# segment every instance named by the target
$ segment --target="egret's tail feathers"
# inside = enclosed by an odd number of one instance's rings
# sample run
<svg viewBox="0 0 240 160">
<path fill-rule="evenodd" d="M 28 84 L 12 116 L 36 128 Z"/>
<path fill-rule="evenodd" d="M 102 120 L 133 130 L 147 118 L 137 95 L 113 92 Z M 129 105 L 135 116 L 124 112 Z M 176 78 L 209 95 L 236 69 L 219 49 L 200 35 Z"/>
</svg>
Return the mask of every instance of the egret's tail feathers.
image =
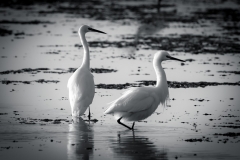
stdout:
<svg viewBox="0 0 240 160">
<path fill-rule="evenodd" d="M 111 106 L 109 106 L 104 112 L 104 114 L 110 114 L 111 112 Z"/>
<path fill-rule="evenodd" d="M 73 111 L 72 114 L 73 117 L 80 117 L 84 114 L 82 113 Z"/>
<path fill-rule="evenodd" d="M 83 107 L 85 108 L 81 107 L 83 108 L 80 107 L 78 108 L 74 108 L 72 111 L 72 116 L 75 117 L 79 117 L 83 115 L 87 109 L 89 107 Z"/>
<path fill-rule="evenodd" d="M 113 115 L 116 120 L 117 120 L 122 117 L 121 122 L 125 122 L 134 121 L 136 120 L 132 120 L 131 117 L 132 113 L 124 112 L 114 112 Z"/>
<path fill-rule="evenodd" d="M 114 114 L 114 118 L 117 120 L 122 117 L 123 119 L 122 120 L 124 123 L 124 117 L 123 117 L 124 113 L 122 112 L 115 112 Z"/>
<path fill-rule="evenodd" d="M 104 108 L 107 107 L 107 108 L 104 112 L 104 114 L 111 114 L 112 108 L 114 107 L 114 103 L 118 100 L 114 100 L 114 101 L 107 103 L 106 107 L 105 105 Z"/>
</svg>

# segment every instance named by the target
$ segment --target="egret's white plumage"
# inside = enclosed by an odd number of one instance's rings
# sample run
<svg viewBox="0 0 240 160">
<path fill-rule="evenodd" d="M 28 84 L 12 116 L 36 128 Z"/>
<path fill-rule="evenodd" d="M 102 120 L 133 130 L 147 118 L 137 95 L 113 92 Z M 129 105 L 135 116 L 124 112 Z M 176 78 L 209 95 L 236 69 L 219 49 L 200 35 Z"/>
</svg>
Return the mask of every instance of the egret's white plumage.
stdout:
<svg viewBox="0 0 240 160">
<path fill-rule="evenodd" d="M 71 107 L 72 115 L 73 116 L 78 117 L 83 115 L 86 110 L 92 102 L 95 93 L 95 89 L 93 76 L 90 71 L 90 58 L 88 45 L 86 40 L 85 35 L 88 32 L 97 32 L 106 34 L 106 33 L 93 29 L 86 25 L 82 25 L 79 29 L 78 33 L 80 37 L 81 43 L 82 43 L 84 52 L 82 64 L 73 74 L 70 78 L 69 78 L 67 86 L 69 90 L 69 99 Z M 89 112 L 89 119 L 90 117 L 90 110 Z"/>
<path fill-rule="evenodd" d="M 108 114 L 113 114 L 116 119 L 118 119 L 118 123 L 119 123 L 132 130 L 134 126 L 131 128 L 121 123 L 120 120 L 127 121 L 137 121 L 145 119 L 151 115 L 157 108 L 160 104 L 165 105 L 167 100 L 169 96 L 168 86 L 167 82 L 166 75 L 161 65 L 161 62 L 165 60 L 176 60 L 183 61 L 170 56 L 168 52 L 164 51 L 160 51 L 156 53 L 155 53 L 153 61 L 153 66 L 155 70 L 157 78 L 157 82 L 156 86 L 152 87 L 131 88 L 126 91 L 121 97 L 110 103 L 108 109 L 103 113 Z"/>
</svg>

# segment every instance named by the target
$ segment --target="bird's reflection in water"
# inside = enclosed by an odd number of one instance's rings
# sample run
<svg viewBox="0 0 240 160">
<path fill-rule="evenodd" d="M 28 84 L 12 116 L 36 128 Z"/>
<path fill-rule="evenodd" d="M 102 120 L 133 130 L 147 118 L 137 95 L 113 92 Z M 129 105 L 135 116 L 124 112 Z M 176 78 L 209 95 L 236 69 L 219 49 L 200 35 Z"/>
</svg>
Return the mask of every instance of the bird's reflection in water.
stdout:
<svg viewBox="0 0 240 160">
<path fill-rule="evenodd" d="M 115 153 L 115 157 L 121 159 L 128 159 L 135 160 L 133 159 L 140 160 L 148 160 L 146 159 L 154 160 L 158 159 L 163 160 L 167 160 L 168 158 L 166 149 L 160 149 L 155 146 L 153 142 L 152 142 L 146 137 L 140 136 L 136 136 L 133 130 L 133 134 L 131 135 L 126 135 L 126 133 L 124 132 L 119 132 L 118 135 L 118 139 L 111 139 L 111 147 L 114 153 Z"/>
<path fill-rule="evenodd" d="M 92 159 L 93 149 L 94 144 L 93 143 L 93 133 L 91 128 L 92 127 L 87 124 L 86 124 L 84 120 L 80 118 L 74 118 L 72 124 L 69 124 L 68 143 L 67 149 L 68 151 L 68 159 L 71 160 L 78 159 L 85 160 Z"/>
<path fill-rule="evenodd" d="M 156 44 L 152 43 L 151 41 L 156 41 L 156 39 L 155 35 L 160 31 L 168 27 L 169 26 L 167 20 L 166 22 L 165 17 L 173 14 L 177 14 L 175 12 L 169 13 L 167 13 L 161 12 L 160 7 L 161 9 L 161 0 L 158 0 L 158 4 L 157 2 L 156 8 L 152 8 L 152 12 L 150 13 L 145 13 L 143 16 L 142 13 L 143 15 L 142 11 L 140 15 L 137 15 L 137 17 L 145 16 L 144 18 L 140 18 L 140 24 L 135 34 L 133 45 L 134 46 L 127 47 L 128 53 L 129 58 L 135 58 L 136 54 L 136 50 L 138 50 L 142 47 L 147 48 L 149 47 L 153 49 L 156 49 Z M 164 43 L 169 43 L 167 42 L 158 42 L 162 45 L 167 45 Z M 146 38 L 147 36 L 149 40 L 141 40 L 142 38 Z M 151 36 L 154 36 L 153 39 L 151 40 Z M 149 41 L 150 39 L 150 42 L 147 41 Z"/>
</svg>

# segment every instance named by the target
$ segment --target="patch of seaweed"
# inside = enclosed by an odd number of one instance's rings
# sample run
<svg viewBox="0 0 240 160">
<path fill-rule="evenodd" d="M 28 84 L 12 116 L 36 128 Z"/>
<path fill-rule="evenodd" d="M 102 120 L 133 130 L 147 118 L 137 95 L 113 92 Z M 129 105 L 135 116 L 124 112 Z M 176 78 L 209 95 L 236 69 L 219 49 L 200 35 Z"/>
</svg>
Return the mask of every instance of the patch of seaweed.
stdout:
<svg viewBox="0 0 240 160">
<path fill-rule="evenodd" d="M 31 24 L 35 25 L 42 24 L 54 24 L 54 22 L 46 21 L 32 20 L 34 21 L 12 21 L 6 20 L 2 20 L 1 19 L 0 24 L 23 24 L 21 25 L 27 24 Z"/>
<path fill-rule="evenodd" d="M 16 74 L 25 73 L 36 74 L 40 72 L 45 73 L 54 73 L 61 74 L 72 73 L 76 71 L 78 69 L 76 68 L 70 68 L 66 70 L 64 69 L 58 68 L 54 70 L 58 70 L 56 71 L 52 71 L 48 68 L 38 68 L 34 69 L 30 68 L 23 68 L 25 69 L 13 70 L 9 70 L 0 72 L 0 75 L 11 74 Z M 113 69 L 97 68 L 91 68 L 91 72 L 94 73 L 109 73 L 116 72 L 118 71 Z"/>
<path fill-rule="evenodd" d="M 220 83 L 218 82 L 180 82 L 172 81 L 168 81 L 168 87 L 173 88 L 194 88 L 201 87 L 203 88 L 207 86 L 211 86 L 226 85 L 238 86 L 240 85 L 240 81 L 235 83 L 225 82 Z M 151 85 L 155 85 L 156 83 L 156 81 L 137 81 L 140 82 L 140 85 L 148 86 Z"/>
<path fill-rule="evenodd" d="M 216 133 L 212 135 L 218 136 L 222 136 L 235 137 L 240 136 L 240 133 L 228 132 L 229 133 L 220 134 L 222 133 Z"/>
<path fill-rule="evenodd" d="M 216 125 L 212 126 L 215 127 L 228 128 L 239 129 L 240 128 L 239 124 L 238 126 L 232 125 L 221 125 L 215 126 Z"/>
<path fill-rule="evenodd" d="M 209 86 L 227 85 L 236 86 L 240 86 L 240 82 L 233 83 L 227 82 L 220 83 L 218 82 L 184 82 L 168 81 L 168 87 L 171 88 L 194 88 L 201 87 L 203 88 Z M 116 84 L 100 84 L 94 85 L 97 87 L 95 88 L 110 89 L 125 89 L 131 87 L 151 86 L 155 86 L 156 85 L 156 81 L 136 81 L 140 83 L 134 83 Z"/>
<path fill-rule="evenodd" d="M 9 113 L 0 113 L 0 115 L 7 115 Z"/>
<path fill-rule="evenodd" d="M 184 141 L 189 142 L 212 142 L 212 140 L 211 139 L 207 137 L 208 138 L 203 137 L 205 138 L 201 138 L 197 139 L 198 138 L 191 139 L 187 139 Z"/>
<path fill-rule="evenodd" d="M 38 68 L 34 69 L 30 68 L 22 68 L 24 69 L 16 70 L 9 70 L 0 72 L 0 75 L 9 74 L 15 74 L 24 73 L 28 73 L 35 74 L 39 72 L 49 70 L 49 68 Z"/>
<path fill-rule="evenodd" d="M 11 30 L 3 29 L 5 28 L 0 28 L 0 36 L 7 36 L 12 34 L 12 31 Z"/>
<path fill-rule="evenodd" d="M 15 84 L 19 83 L 26 84 L 31 84 L 32 82 L 41 83 L 57 83 L 61 82 L 57 80 L 52 80 L 38 79 L 40 80 L 28 81 L 21 81 L 7 80 L 1 80 L 0 82 L 3 84 L 7 84 L 5 85 L 11 84 Z"/>
<path fill-rule="evenodd" d="M 65 122 L 67 123 L 70 121 L 67 119 L 41 119 L 25 118 L 16 118 L 17 121 L 19 121 L 19 123 L 26 124 L 39 124 L 44 125 L 40 123 L 45 123 L 60 124 L 61 122 Z"/>
<path fill-rule="evenodd" d="M 97 68 L 91 68 L 91 72 L 94 73 L 108 73 L 117 72 L 117 70 L 111 69 Z"/>
<path fill-rule="evenodd" d="M 132 41 L 98 41 L 92 41 L 88 44 L 92 47 L 102 47 L 100 48 L 113 47 L 119 48 L 134 47 L 144 49 L 160 50 L 164 50 L 180 52 L 190 52 L 195 54 L 204 53 L 215 53 L 219 54 L 228 53 L 240 53 L 240 49 L 239 44 L 238 45 L 239 40 L 234 40 L 228 37 L 220 38 L 216 36 L 205 36 L 191 35 L 187 34 L 185 35 L 173 36 L 161 37 L 153 37 L 147 36 L 143 37 L 139 37 L 137 43 L 135 40 L 134 36 L 132 37 Z M 192 59 L 188 59 L 189 62 L 193 61 Z M 75 47 L 80 47 L 80 45 L 75 45 Z"/>
<path fill-rule="evenodd" d="M 217 71 L 220 73 L 227 73 L 240 74 L 240 71 Z"/>
</svg>

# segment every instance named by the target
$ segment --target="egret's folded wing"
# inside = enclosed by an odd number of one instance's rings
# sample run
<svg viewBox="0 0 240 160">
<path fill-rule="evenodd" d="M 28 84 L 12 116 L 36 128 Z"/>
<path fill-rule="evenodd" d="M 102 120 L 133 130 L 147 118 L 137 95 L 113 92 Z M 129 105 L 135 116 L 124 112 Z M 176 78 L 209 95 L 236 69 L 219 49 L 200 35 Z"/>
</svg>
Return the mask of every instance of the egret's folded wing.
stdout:
<svg viewBox="0 0 240 160">
<path fill-rule="evenodd" d="M 75 79 L 71 79 L 71 80 L 68 84 L 68 86 L 69 92 L 71 96 L 73 101 L 78 102 L 76 101 L 86 100 L 88 104 L 88 105 L 92 103 L 92 100 L 94 96 L 95 91 L 93 78 L 91 74 L 82 74 L 77 77 L 78 78 L 72 77 Z"/>
<path fill-rule="evenodd" d="M 120 112 L 136 112 L 148 109 L 152 104 L 154 102 L 154 98 L 152 97 L 151 96 L 149 92 L 145 91 L 141 88 L 137 89 L 131 90 L 129 90 L 117 100 L 113 101 L 109 108 L 105 111 L 105 113 Z"/>
<path fill-rule="evenodd" d="M 129 94 L 132 92 L 139 90 L 139 88 L 129 88 L 123 92 L 122 95 Z"/>
</svg>

